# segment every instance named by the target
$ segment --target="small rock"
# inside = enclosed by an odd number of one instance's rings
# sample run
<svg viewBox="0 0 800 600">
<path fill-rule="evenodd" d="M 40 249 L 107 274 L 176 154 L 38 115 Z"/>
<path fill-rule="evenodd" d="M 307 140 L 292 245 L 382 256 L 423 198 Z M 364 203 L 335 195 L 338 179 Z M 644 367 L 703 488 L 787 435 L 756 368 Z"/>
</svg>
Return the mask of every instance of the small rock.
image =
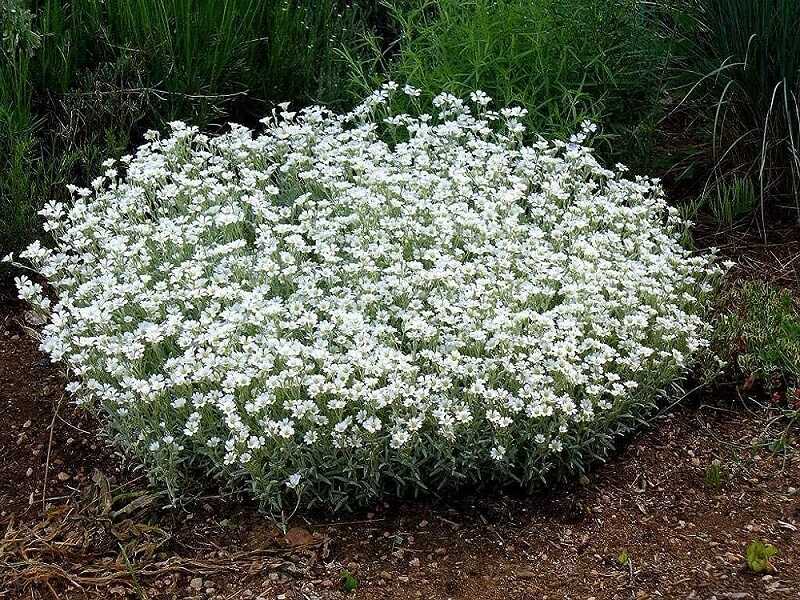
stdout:
<svg viewBox="0 0 800 600">
<path fill-rule="evenodd" d="M 66 481 L 70 479 L 70 475 L 63 471 L 62 471 L 57 474 L 57 479 L 61 481 Z"/>
<path fill-rule="evenodd" d="M 420 520 L 419 527 L 421 528 L 428 527 L 426 526 L 430 523 L 426 520 L 422 520 L 421 522 Z"/>
<path fill-rule="evenodd" d="M 392 579 L 392 577 L 390 573 L 384 570 L 379 573 L 379 577 L 382 579 L 387 580 L 387 581 Z"/>
<path fill-rule="evenodd" d="M 26 472 L 26 476 L 29 477 L 33 474 L 33 469 L 29 467 Z"/>
<path fill-rule="evenodd" d="M 200 590 L 203 586 L 203 582 L 202 578 L 198 577 L 197 577 L 190 579 L 189 586 L 190 588 L 196 590 Z"/>
<path fill-rule="evenodd" d="M 414 568 L 418 568 L 420 566 L 420 562 L 419 558 L 415 557 L 409 561 L 409 565 Z"/>
<path fill-rule="evenodd" d="M 28 428 L 32 425 L 32 421 L 29 419 L 24 423 L 22 427 L 24 428 Z"/>
</svg>

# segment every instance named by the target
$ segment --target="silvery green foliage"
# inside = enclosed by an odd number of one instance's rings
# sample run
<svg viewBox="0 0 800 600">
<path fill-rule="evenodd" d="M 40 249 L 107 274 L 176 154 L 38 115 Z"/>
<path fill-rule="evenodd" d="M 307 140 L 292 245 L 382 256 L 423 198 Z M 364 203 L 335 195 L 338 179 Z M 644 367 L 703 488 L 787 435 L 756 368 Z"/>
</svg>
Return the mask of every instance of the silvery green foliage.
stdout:
<svg viewBox="0 0 800 600">
<path fill-rule="evenodd" d="M 435 116 L 388 115 L 390 94 L 417 92 L 388 84 L 347 115 L 336 115 L 318 107 L 272 115 L 261 134 L 239 126 L 214 139 L 178 122 L 165 139 L 154 133 L 136 153 L 114 164 L 88 189 L 75 189 L 71 207 L 52 202 L 43 213 L 58 245 L 53 251 L 34 244 L 23 255 L 55 288 L 59 300 L 51 306 L 37 284 L 20 277 L 19 295 L 50 315 L 40 347 L 70 368 L 73 396 L 99 408 L 120 442 L 150 465 L 151 473 L 175 491 L 187 469 L 203 468 L 233 486 L 247 486 L 269 509 L 280 510 L 288 501 L 337 507 L 370 501 L 379 495 L 491 482 L 533 485 L 557 473 L 578 471 L 605 452 L 707 343 L 706 303 L 719 270 L 709 257 L 692 255 L 678 243 L 683 224 L 665 202 L 657 182 L 602 168 L 582 144 L 592 125 L 568 142 L 521 143 L 523 109 L 488 110 L 489 98 L 476 92 L 467 103 L 447 94 L 437 97 Z"/>
</svg>

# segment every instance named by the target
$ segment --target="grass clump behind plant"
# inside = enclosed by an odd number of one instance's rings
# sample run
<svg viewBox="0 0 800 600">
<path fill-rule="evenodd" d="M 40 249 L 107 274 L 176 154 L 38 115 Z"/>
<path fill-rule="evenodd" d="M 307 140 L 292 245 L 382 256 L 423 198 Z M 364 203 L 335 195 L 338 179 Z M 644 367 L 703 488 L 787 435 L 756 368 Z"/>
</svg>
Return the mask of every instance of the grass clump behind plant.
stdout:
<svg viewBox="0 0 800 600">
<path fill-rule="evenodd" d="M 795 0 L 686 0 L 677 8 L 681 23 L 676 30 L 683 31 L 679 67 L 681 106 L 689 110 L 692 133 L 703 145 L 700 154 L 689 159 L 695 162 L 703 154 L 710 155 L 711 161 L 709 188 L 737 185 L 736 180 L 748 179 L 757 192 L 759 213 L 763 226 L 769 212 L 777 207 L 793 207 L 799 218 L 800 166 L 800 41 L 800 4 Z"/>
<path fill-rule="evenodd" d="M 398 40 L 385 55 L 381 67 L 390 79 L 408 83 L 421 90 L 421 100 L 426 107 L 441 89 L 461 96 L 480 88 L 501 105 L 518 104 L 529 110 L 525 122 L 530 134 L 566 138 L 577 131 L 585 118 L 603 126 L 595 144 L 606 158 L 641 165 L 649 160 L 646 156 L 658 107 L 667 44 L 658 36 L 646 4 L 633 0 L 582 0 L 570 3 L 559 0 L 410 0 L 391 3 L 391 16 L 398 30 Z M 366 91 L 375 83 L 369 75 L 377 70 L 371 63 L 365 76 L 355 67 L 354 74 Z"/>
<path fill-rule="evenodd" d="M 37 220 L 34 207 L 30 199 L 30 180 L 34 175 L 32 164 L 36 157 L 37 144 L 36 137 L 37 123 L 31 107 L 32 91 L 31 81 L 32 72 L 31 61 L 42 43 L 41 37 L 32 28 L 33 15 L 23 3 L 13 0 L 0 0 L 0 249 L 14 247 L 14 238 L 18 233 L 35 230 Z"/>
</svg>

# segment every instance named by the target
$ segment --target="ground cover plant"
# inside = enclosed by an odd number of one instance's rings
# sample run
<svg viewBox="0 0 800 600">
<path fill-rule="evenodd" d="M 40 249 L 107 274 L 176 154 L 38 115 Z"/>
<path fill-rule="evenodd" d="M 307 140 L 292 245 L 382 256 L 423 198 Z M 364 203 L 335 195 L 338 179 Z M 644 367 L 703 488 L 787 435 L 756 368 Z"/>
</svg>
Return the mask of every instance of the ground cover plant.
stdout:
<svg viewBox="0 0 800 600">
<path fill-rule="evenodd" d="M 446 489 L 485 482 L 533 487 L 558 474 L 579 473 L 611 449 L 615 436 L 628 431 L 708 343 L 707 302 L 719 269 L 708 256 L 694 255 L 679 244 L 683 224 L 654 181 L 603 168 L 582 143 L 595 127 L 587 122 L 571 142 L 524 143 L 524 108 L 490 109 L 487 94 L 475 91 L 467 103 L 447 93 L 433 99 L 434 115 L 392 114 L 391 95 L 418 96 L 415 88 L 386 84 L 353 111 L 339 115 L 318 107 L 272 115 L 259 135 L 241 126 L 214 138 L 177 121 L 164 139 L 154 132 L 135 155 L 106 163 L 107 171 L 88 188 L 75 188 L 72 204 L 50 203 L 42 212 L 57 244 L 53 251 L 36 242 L 22 254 L 59 294 L 55 303 L 28 277 L 17 280 L 21 296 L 49 316 L 40 343 L 55 362 L 63 360 L 75 377 L 68 390 L 99 410 L 120 442 L 150 466 L 150 472 L 175 495 L 188 468 L 202 468 L 234 485 L 246 487 L 276 514 L 294 502 L 340 508 L 370 501 L 384 494 Z"/>
<path fill-rule="evenodd" d="M 722 296 L 724 307 L 717 321 L 715 332 L 717 351 L 746 379 L 748 389 L 757 383 L 765 389 L 776 403 L 785 405 L 793 414 L 800 410 L 800 309 L 791 291 L 755 280 L 731 286 Z"/>
</svg>

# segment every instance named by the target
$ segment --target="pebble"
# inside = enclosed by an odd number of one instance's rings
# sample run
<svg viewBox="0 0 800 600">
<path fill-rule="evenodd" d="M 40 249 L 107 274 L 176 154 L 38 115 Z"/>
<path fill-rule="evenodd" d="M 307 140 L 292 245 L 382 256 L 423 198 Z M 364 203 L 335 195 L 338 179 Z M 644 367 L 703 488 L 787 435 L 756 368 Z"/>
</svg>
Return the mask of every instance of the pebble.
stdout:
<svg viewBox="0 0 800 600">
<path fill-rule="evenodd" d="M 202 578 L 198 577 L 196 577 L 191 579 L 189 583 L 189 587 L 195 590 L 200 590 L 203 586 L 203 582 Z"/>
<path fill-rule="evenodd" d="M 70 479 L 70 475 L 63 471 L 62 471 L 57 474 L 57 476 L 58 480 L 62 481 L 66 481 Z"/>
</svg>

